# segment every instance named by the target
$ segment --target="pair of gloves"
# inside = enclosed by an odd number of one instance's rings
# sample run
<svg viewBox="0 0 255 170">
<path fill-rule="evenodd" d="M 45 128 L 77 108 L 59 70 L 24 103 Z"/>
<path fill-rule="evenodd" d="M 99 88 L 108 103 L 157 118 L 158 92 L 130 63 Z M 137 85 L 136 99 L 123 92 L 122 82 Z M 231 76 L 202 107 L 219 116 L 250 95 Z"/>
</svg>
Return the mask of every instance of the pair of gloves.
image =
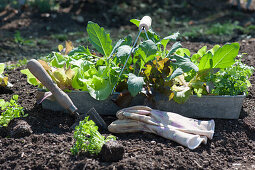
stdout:
<svg viewBox="0 0 255 170">
<path fill-rule="evenodd" d="M 153 133 L 176 142 L 191 149 L 195 149 L 202 143 L 207 144 L 207 138 L 212 139 L 214 132 L 215 124 L 214 120 L 206 121 L 202 121 L 185 117 L 175 113 L 156 110 L 150 108 L 146 106 L 135 106 L 133 107 L 125 108 L 117 112 L 116 116 L 117 116 L 118 120 L 114 121 L 108 126 L 108 130 L 113 133 L 119 133 L 142 132 L 146 132 Z"/>
</svg>

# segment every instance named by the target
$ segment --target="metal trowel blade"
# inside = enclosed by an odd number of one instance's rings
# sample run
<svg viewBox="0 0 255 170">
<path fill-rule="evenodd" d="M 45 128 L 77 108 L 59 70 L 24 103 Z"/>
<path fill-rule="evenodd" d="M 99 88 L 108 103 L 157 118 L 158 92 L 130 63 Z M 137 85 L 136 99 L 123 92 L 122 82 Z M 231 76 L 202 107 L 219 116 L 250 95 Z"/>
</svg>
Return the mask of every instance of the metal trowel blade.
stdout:
<svg viewBox="0 0 255 170">
<path fill-rule="evenodd" d="M 92 120 L 98 127 L 103 129 L 107 129 L 107 126 L 105 122 L 95 109 L 94 107 L 90 109 L 87 113 L 80 115 L 79 114 L 79 118 L 76 121 L 71 127 L 71 128 L 73 131 L 78 124 L 79 126 L 79 123 L 80 121 L 85 119 L 85 117 L 89 116 L 89 120 Z"/>
</svg>

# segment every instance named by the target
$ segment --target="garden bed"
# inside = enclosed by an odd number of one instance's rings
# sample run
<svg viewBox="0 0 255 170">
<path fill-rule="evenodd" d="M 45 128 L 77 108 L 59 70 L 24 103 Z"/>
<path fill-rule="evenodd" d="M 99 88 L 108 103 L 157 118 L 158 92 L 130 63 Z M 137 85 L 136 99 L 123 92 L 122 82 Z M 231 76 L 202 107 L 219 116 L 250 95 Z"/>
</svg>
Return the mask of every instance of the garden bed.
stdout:
<svg viewBox="0 0 255 170">
<path fill-rule="evenodd" d="M 22 168 L 33 169 L 84 169 L 111 169 L 115 168 L 120 169 L 144 169 L 157 168 L 161 169 L 178 168 L 207 168 L 214 169 L 229 168 L 252 169 L 255 167 L 255 142 L 255 111 L 254 107 L 255 103 L 255 80 L 253 75 L 251 78 L 252 88 L 250 88 L 248 96 L 245 98 L 241 112 L 240 118 L 236 120 L 227 120 L 215 119 L 216 128 L 214 138 L 206 144 L 192 151 L 174 142 L 152 134 L 144 133 L 122 134 L 117 134 L 118 140 L 124 147 L 125 151 L 123 159 L 118 162 L 102 162 L 99 157 L 84 154 L 78 157 L 73 156 L 70 151 L 74 141 L 72 132 L 68 131 L 74 120 L 69 114 L 62 112 L 55 112 L 43 109 L 40 105 L 36 105 L 36 100 L 35 98 L 37 89 L 26 82 L 26 76 L 20 73 L 20 67 L 16 70 L 7 72 L 9 75 L 9 80 L 14 86 L 12 91 L 0 88 L 0 98 L 10 100 L 12 94 L 19 94 L 19 102 L 26 110 L 24 111 L 30 115 L 25 119 L 31 127 L 34 132 L 30 136 L 18 139 L 0 137 L 0 169 L 18 169 Z M 251 39 L 240 42 L 241 47 L 241 51 L 250 54 L 243 59 L 246 64 L 251 65 L 255 65 L 255 41 Z M 185 42 L 183 42 L 183 46 L 196 51 L 205 44 Z M 116 119 L 114 116 L 102 116 L 108 125 Z M 104 131 L 99 131 L 103 134 L 107 134 L 110 132 Z M 207 44 L 210 48 L 212 45 Z"/>
</svg>

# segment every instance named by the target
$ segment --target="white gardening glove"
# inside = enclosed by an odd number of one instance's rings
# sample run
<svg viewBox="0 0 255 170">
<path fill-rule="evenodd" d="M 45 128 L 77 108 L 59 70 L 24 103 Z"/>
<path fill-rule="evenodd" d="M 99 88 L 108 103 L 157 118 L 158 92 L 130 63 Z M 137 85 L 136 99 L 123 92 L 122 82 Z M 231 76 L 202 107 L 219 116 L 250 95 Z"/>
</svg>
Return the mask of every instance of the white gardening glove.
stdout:
<svg viewBox="0 0 255 170">
<path fill-rule="evenodd" d="M 199 146 L 201 142 L 205 143 L 207 142 L 207 138 L 212 139 L 214 131 L 215 124 L 213 120 L 209 121 L 201 121 L 194 119 L 184 117 L 175 113 L 156 110 L 150 108 L 145 106 L 133 106 L 135 107 L 126 108 L 118 111 L 116 115 L 120 120 L 115 121 L 110 124 L 108 128 L 110 132 L 115 133 L 138 132 L 142 131 L 146 132 L 150 132 L 172 140 L 185 146 L 191 149 L 194 149 Z"/>
</svg>

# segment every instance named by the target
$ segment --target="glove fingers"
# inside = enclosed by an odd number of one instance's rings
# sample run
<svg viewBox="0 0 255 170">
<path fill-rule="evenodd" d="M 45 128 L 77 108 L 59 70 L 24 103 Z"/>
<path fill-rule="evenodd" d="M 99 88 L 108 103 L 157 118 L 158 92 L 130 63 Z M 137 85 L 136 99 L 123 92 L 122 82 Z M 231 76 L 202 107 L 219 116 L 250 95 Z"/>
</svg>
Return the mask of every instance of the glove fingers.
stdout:
<svg viewBox="0 0 255 170">
<path fill-rule="evenodd" d="M 149 111 L 154 110 L 147 106 L 143 106 L 137 105 L 139 106 L 134 106 L 123 109 L 121 110 L 127 110 L 125 111 L 132 110 L 145 110 Z"/>
<path fill-rule="evenodd" d="M 108 126 L 108 130 L 113 133 L 125 133 L 134 132 L 138 132 L 143 130 L 143 128 L 142 124 L 137 121 L 131 120 L 117 120 L 113 122 Z"/>
<path fill-rule="evenodd" d="M 170 126 L 162 126 L 146 125 L 148 133 L 149 131 L 160 136 L 164 137 L 164 138 L 172 140 L 180 144 L 189 148 L 190 149 L 194 149 L 198 147 L 201 143 L 205 143 L 206 145 L 207 139 L 205 136 L 202 136 L 186 133 L 173 128 Z"/>
<path fill-rule="evenodd" d="M 160 125 L 160 122 L 155 122 L 154 119 L 149 116 L 137 114 L 137 113 L 128 112 L 122 111 L 123 112 L 118 112 L 117 115 L 118 118 L 121 119 L 129 119 L 134 120 L 148 124 L 155 125 Z"/>
<path fill-rule="evenodd" d="M 203 121 L 186 117 L 183 116 L 175 113 L 170 112 L 166 112 L 157 110 L 152 110 L 151 113 L 151 117 L 165 125 L 169 125 L 176 129 L 177 129 L 184 132 L 194 134 L 206 136 L 211 139 L 212 139 L 214 132 L 215 124 L 213 120 L 207 121 Z"/>
</svg>

